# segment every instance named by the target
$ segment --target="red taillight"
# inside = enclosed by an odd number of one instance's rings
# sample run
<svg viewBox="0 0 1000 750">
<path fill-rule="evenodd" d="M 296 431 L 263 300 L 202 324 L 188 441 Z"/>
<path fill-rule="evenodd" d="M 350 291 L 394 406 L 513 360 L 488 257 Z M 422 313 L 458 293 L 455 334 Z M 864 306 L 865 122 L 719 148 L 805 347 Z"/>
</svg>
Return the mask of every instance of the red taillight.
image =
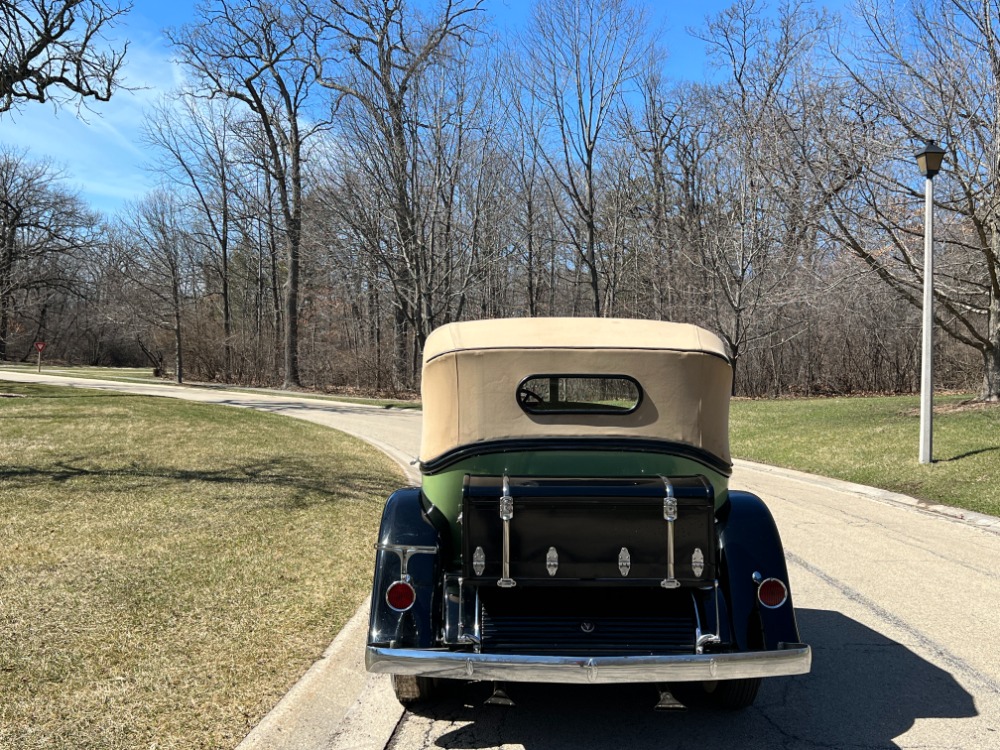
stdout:
<svg viewBox="0 0 1000 750">
<path fill-rule="evenodd" d="M 396 581 L 387 588 L 386 595 L 386 601 L 390 608 L 399 612 L 405 612 L 411 608 L 415 602 L 416 594 L 412 585 L 404 581 Z"/>
<path fill-rule="evenodd" d="M 759 585 L 757 593 L 758 599 L 762 606 L 773 609 L 781 606 L 787 600 L 788 594 L 787 588 L 781 580 L 774 578 L 768 578 Z"/>
</svg>

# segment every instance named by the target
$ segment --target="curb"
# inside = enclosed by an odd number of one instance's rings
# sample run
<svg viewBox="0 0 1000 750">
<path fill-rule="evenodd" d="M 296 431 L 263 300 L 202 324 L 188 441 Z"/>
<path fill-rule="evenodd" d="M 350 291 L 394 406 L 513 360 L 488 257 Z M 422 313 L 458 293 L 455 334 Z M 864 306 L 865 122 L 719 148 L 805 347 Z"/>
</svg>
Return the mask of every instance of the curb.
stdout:
<svg viewBox="0 0 1000 750">
<path fill-rule="evenodd" d="M 368 625 L 369 603 L 367 600 L 340 631 L 321 656 L 237 746 L 237 750 L 292 750 L 329 747 L 366 685 L 368 676 L 364 664 L 364 650 L 356 644 L 364 642 Z"/>
</svg>

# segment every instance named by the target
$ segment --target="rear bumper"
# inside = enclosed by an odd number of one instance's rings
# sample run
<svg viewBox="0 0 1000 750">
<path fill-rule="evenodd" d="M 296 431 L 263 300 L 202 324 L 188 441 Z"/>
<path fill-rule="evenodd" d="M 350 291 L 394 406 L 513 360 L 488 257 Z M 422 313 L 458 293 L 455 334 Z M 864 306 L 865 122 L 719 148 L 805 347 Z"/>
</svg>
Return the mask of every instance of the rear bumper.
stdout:
<svg viewBox="0 0 1000 750">
<path fill-rule="evenodd" d="M 369 672 L 471 680 L 495 680 L 519 682 L 578 683 L 586 684 L 660 682 L 688 682 L 797 675 L 808 673 L 811 667 L 811 646 L 790 642 L 772 651 L 693 655 L 596 657 L 578 656 L 547 656 L 500 654 L 480 654 L 420 649 L 408 649 L 367 646 L 366 665 Z"/>
</svg>

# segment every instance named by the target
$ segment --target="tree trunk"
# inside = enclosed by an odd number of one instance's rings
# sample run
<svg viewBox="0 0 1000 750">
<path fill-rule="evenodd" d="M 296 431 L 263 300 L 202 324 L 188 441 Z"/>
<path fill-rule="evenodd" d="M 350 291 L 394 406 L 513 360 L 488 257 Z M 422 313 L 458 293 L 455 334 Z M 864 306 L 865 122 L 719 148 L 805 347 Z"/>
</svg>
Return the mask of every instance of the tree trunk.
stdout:
<svg viewBox="0 0 1000 750">
<path fill-rule="evenodd" d="M 182 321 L 179 284 L 176 275 L 173 280 L 173 288 L 172 292 L 173 300 L 174 326 L 175 352 L 175 363 L 176 367 L 175 378 L 178 384 L 183 383 L 184 373 L 182 341 Z"/>
<path fill-rule="evenodd" d="M 38 324 L 33 338 L 31 344 L 35 342 L 44 342 L 46 338 L 47 317 L 48 311 L 48 305 L 43 303 L 40 310 Z M 27 346 L 22 362 L 26 362 L 31 355 L 36 351 L 33 346 Z"/>
<path fill-rule="evenodd" d="M 593 300 L 594 317 L 601 317 L 602 313 L 599 280 L 596 257 L 596 228 L 592 219 L 588 219 L 588 249 L 585 257 L 589 278 L 589 284 Z"/>
<path fill-rule="evenodd" d="M 221 257 L 221 276 L 223 315 L 224 352 L 223 362 L 224 380 L 227 384 L 233 381 L 232 313 L 231 309 L 229 267 L 229 214 L 228 191 L 223 189 L 223 208 L 221 241 L 220 245 Z"/>
<path fill-rule="evenodd" d="M 979 395 L 979 400 L 995 402 L 1000 401 L 1000 278 L 1000 263 L 997 263 L 990 271 L 989 303 L 986 324 L 986 334 L 989 344 L 981 349 L 984 360 L 984 374 L 982 388 Z M 998 245 L 1000 245 L 1000 234 L 994 232 L 992 239 L 992 258 L 996 259 L 998 255 Z"/>
<path fill-rule="evenodd" d="M 287 273 L 285 285 L 284 304 L 285 343 L 284 360 L 285 374 L 283 388 L 301 387 L 299 369 L 298 346 L 298 311 L 300 232 L 299 221 L 296 217 L 287 229 Z"/>
<path fill-rule="evenodd" d="M 538 313 L 537 309 L 534 253 L 535 215 L 534 202 L 530 190 L 526 203 L 526 226 L 527 278 L 527 297 L 529 317 L 536 317 Z"/>
<path fill-rule="evenodd" d="M 979 400 L 994 402 L 1000 401 L 1000 347 L 994 347 L 991 349 L 983 349 L 984 367 L 984 375 L 983 384 L 979 396 Z"/>
<path fill-rule="evenodd" d="M 7 340 L 9 332 L 9 295 L 4 291 L 0 290 L 0 362 L 5 361 L 7 357 Z"/>
<path fill-rule="evenodd" d="M 270 289 L 272 312 L 273 338 L 271 352 L 271 381 L 275 383 L 278 379 L 281 341 L 283 334 L 281 297 L 279 279 L 278 244 L 274 228 L 273 211 L 269 197 L 268 216 L 268 244 L 270 267 Z"/>
<path fill-rule="evenodd" d="M 3 230 L 4 234 L 3 255 L 0 261 L 0 362 L 7 359 L 7 341 L 10 324 L 10 306 L 15 246 L 14 241 L 14 223 L 10 219 L 5 210 Z"/>
<path fill-rule="evenodd" d="M 406 371 L 407 350 L 406 345 L 406 317 L 404 312 L 398 305 L 394 314 L 394 344 L 393 367 L 393 388 L 398 391 L 408 386 Z"/>
<path fill-rule="evenodd" d="M 990 344 L 981 348 L 984 364 L 984 373 L 982 387 L 979 394 L 979 400 L 994 402 L 1000 401 L 1000 295 L 991 291 L 989 309 L 986 323 L 987 329 L 987 334 Z"/>
</svg>

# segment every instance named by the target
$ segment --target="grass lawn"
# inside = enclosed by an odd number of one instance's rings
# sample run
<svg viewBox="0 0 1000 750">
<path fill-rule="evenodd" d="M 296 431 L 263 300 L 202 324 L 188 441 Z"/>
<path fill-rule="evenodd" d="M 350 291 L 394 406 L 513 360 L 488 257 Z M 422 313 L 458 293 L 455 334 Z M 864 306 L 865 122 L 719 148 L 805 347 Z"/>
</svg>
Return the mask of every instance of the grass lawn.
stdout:
<svg viewBox="0 0 1000 750">
<path fill-rule="evenodd" d="M 1000 405 L 963 405 L 969 396 L 937 396 L 935 400 L 933 464 L 921 465 L 918 461 L 919 405 L 917 396 L 753 401 L 736 400 L 731 404 L 731 440 L 734 457 L 791 468 L 904 493 L 924 500 L 1000 516 Z"/>
<path fill-rule="evenodd" d="M 0 748 L 233 748 L 321 653 L 368 593 L 378 518 L 386 495 L 403 481 L 392 461 L 358 440 L 291 418 L 179 401 L 2 382 L 0 404 Z"/>
</svg>

